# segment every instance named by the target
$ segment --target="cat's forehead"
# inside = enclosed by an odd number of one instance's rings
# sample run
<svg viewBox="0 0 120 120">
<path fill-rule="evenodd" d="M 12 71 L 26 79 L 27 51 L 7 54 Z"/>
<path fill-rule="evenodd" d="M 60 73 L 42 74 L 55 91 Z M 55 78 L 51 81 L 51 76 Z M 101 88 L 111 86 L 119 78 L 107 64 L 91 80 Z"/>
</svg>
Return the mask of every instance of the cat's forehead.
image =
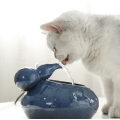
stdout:
<svg viewBox="0 0 120 120">
<path fill-rule="evenodd" d="M 56 44 L 55 43 L 53 40 L 47 39 L 47 43 L 50 45 Z"/>
<path fill-rule="evenodd" d="M 48 45 L 52 47 L 55 46 L 57 40 L 54 39 L 56 38 L 50 37 L 52 38 L 48 37 L 47 42 Z"/>
</svg>

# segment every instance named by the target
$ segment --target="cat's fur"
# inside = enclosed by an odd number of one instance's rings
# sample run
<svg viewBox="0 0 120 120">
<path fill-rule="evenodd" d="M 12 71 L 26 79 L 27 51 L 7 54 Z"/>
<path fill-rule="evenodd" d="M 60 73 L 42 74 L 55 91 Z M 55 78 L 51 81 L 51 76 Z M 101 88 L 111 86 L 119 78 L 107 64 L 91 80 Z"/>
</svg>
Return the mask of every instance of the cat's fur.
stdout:
<svg viewBox="0 0 120 120">
<path fill-rule="evenodd" d="M 101 77 L 101 79 L 103 83 L 105 93 L 107 101 L 107 103 L 103 108 L 102 110 L 104 114 L 109 114 L 110 117 L 120 117 L 120 18 L 119 16 L 109 15 L 93 15 L 76 11 L 68 11 L 49 23 L 42 25 L 41 28 L 48 31 L 47 38 L 48 47 L 53 51 L 55 46 L 56 50 L 56 58 L 62 62 L 68 55 L 68 60 L 67 62 L 68 64 L 80 59 L 82 59 L 82 61 L 85 67 L 91 72 Z"/>
</svg>

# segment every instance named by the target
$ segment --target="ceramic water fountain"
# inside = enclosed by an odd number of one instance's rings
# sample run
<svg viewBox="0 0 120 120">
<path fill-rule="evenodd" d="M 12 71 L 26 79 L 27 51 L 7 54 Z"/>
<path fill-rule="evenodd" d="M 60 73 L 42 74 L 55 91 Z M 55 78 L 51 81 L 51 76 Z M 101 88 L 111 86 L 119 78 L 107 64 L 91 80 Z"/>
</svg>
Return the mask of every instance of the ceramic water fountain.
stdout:
<svg viewBox="0 0 120 120">
<path fill-rule="evenodd" d="M 37 119 L 64 119 L 87 119 L 92 118 L 92 117 L 96 112 L 98 108 L 99 104 L 98 98 L 97 97 L 94 92 L 85 86 L 84 85 L 76 84 L 72 85 L 71 83 L 65 82 L 61 82 L 56 80 L 52 80 L 48 79 L 56 69 L 58 69 L 63 68 L 58 64 L 47 64 L 39 66 L 35 69 L 31 68 L 24 68 L 19 70 L 15 75 L 15 83 L 21 90 L 26 91 L 21 100 L 21 105 L 24 111 L 28 118 Z"/>
</svg>

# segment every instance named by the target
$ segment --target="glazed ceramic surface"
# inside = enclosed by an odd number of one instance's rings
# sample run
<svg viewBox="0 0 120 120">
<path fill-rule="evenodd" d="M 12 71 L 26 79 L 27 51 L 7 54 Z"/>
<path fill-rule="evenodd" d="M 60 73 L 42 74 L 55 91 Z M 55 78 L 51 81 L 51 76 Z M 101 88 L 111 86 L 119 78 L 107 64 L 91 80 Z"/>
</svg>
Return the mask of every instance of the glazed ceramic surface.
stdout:
<svg viewBox="0 0 120 120">
<path fill-rule="evenodd" d="M 41 80 L 45 80 L 49 78 L 56 69 L 63 68 L 58 64 L 44 64 L 46 65 L 42 65 L 37 68 L 38 69 L 28 68 L 23 68 L 18 71 L 15 75 L 14 79 L 15 83 L 17 86 L 19 88 L 24 91 L 28 91 L 34 88 Z"/>
<path fill-rule="evenodd" d="M 33 89 L 27 89 L 27 91 L 24 95 L 21 100 L 21 104 L 24 111 L 28 118 L 39 119 L 87 119 L 92 118 L 92 117 L 96 112 L 98 108 L 99 104 L 98 98 L 97 97 L 94 93 L 93 91 L 92 91 L 88 88 L 82 85 L 77 84 L 73 85 L 69 83 L 65 82 L 62 82 L 48 79 L 56 69 L 60 68 L 62 67 L 58 65 L 60 64 L 47 64 L 37 68 L 37 73 L 32 71 L 33 72 L 29 74 L 36 74 L 36 77 L 32 77 L 34 78 L 33 82 L 37 80 L 36 85 L 33 85 L 35 87 L 30 87 Z M 15 82 L 19 88 L 23 88 L 20 86 L 25 83 L 21 83 L 23 79 L 20 80 L 19 75 L 26 75 L 26 73 L 22 72 L 24 73 L 20 74 L 16 73 L 15 78 Z M 39 71 L 45 71 L 40 73 L 39 75 Z M 29 82 L 30 80 L 29 78 L 29 80 L 27 79 Z M 20 85 L 18 85 L 18 81 Z M 26 88 L 25 86 L 24 91 Z M 47 69 L 47 73 L 46 71 Z M 38 79 L 39 77 L 39 81 Z M 31 84 L 32 85 L 32 81 Z"/>
</svg>

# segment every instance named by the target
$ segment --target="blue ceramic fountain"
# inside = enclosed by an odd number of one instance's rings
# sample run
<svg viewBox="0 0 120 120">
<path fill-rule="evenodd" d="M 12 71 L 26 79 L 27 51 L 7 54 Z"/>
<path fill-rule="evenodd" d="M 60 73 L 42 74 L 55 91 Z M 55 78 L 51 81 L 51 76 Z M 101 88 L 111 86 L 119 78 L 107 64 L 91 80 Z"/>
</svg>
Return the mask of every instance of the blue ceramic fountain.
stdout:
<svg viewBox="0 0 120 120">
<path fill-rule="evenodd" d="M 75 84 L 73 85 L 67 82 L 62 82 L 48 79 L 52 74 L 55 70 L 60 68 L 62 67 L 58 64 L 47 64 L 39 66 L 37 69 L 29 68 L 25 68 L 21 69 L 15 74 L 15 78 L 14 78 L 16 86 L 27 92 L 23 95 L 23 96 L 21 100 L 21 104 L 24 111 L 28 118 L 37 119 L 90 119 L 96 112 L 98 108 L 99 104 L 98 98 L 97 97 L 93 91 L 83 85 Z"/>
</svg>

